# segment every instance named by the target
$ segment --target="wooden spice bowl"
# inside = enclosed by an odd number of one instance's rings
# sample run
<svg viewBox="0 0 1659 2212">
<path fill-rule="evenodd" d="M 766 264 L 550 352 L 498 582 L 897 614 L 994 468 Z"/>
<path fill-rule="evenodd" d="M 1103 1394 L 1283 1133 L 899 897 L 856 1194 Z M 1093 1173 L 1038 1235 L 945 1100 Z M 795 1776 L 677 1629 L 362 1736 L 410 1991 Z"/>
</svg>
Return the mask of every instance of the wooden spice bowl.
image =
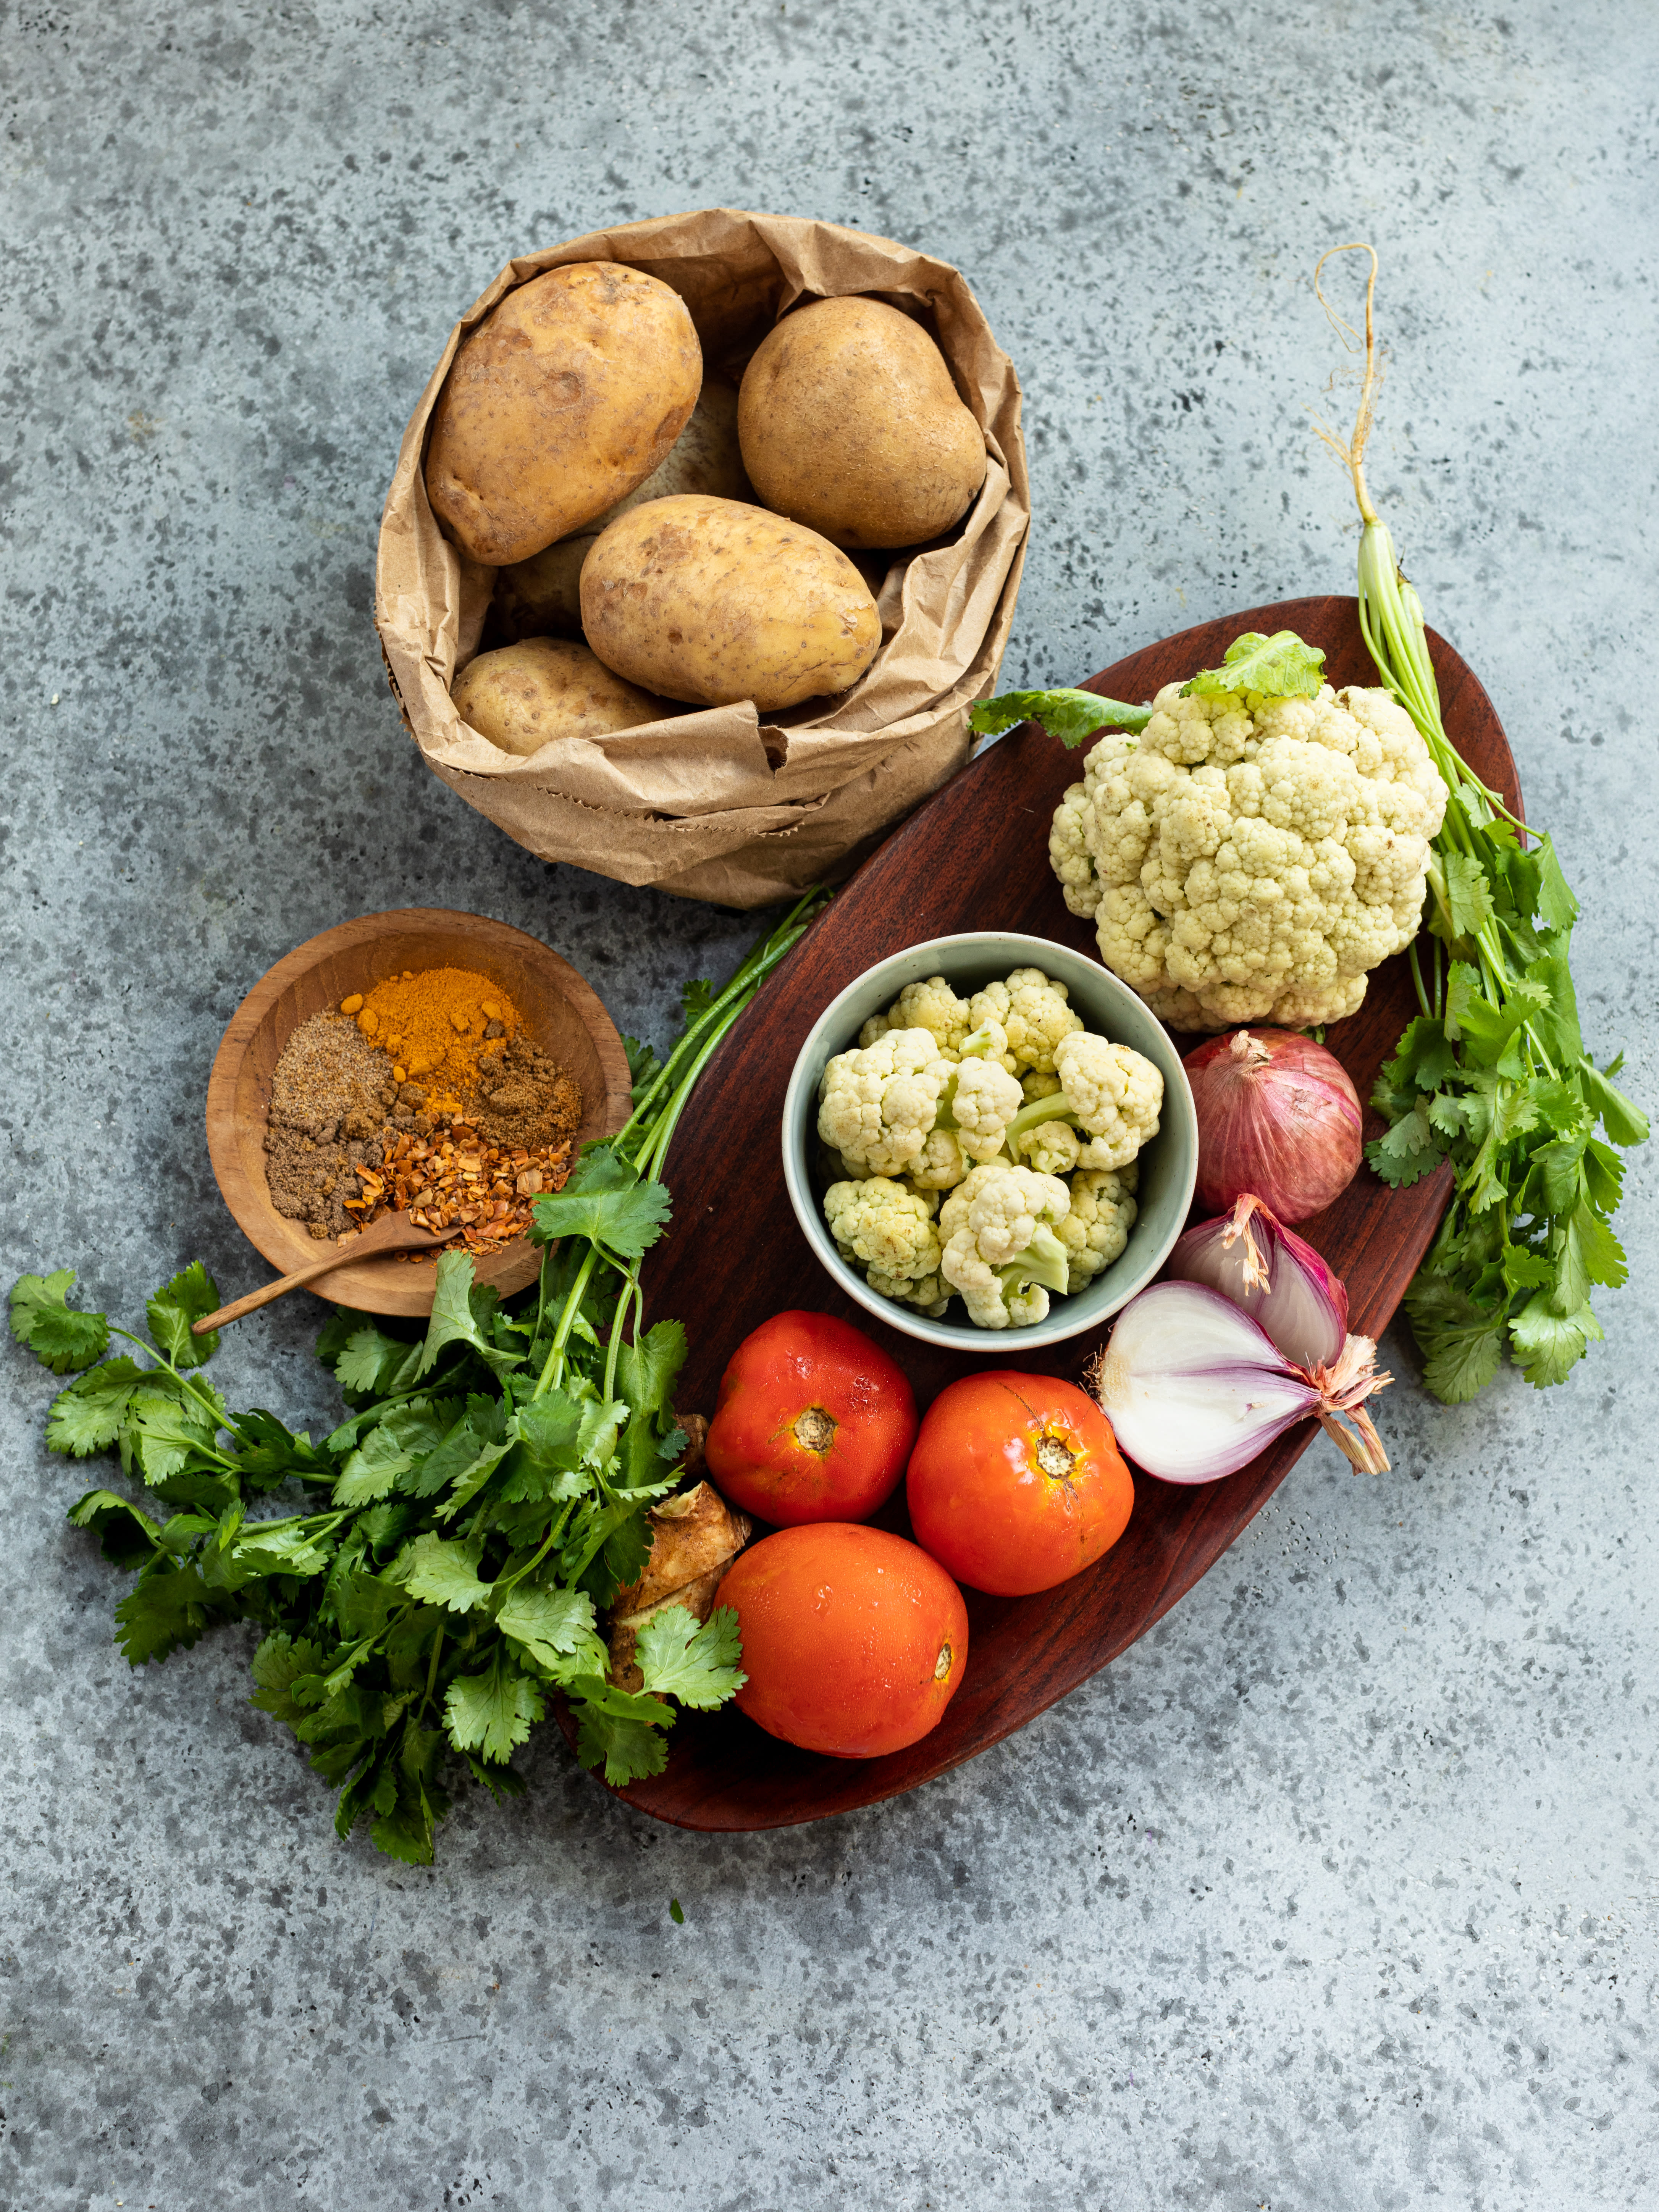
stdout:
<svg viewBox="0 0 1659 2212">
<path fill-rule="evenodd" d="M 301 945 L 273 967 L 246 996 L 223 1034 L 206 1091 L 206 1130 L 210 1160 L 224 1200 L 241 1231 L 276 1270 L 286 1274 L 320 1256 L 307 1228 L 276 1212 L 266 1187 L 264 1141 L 274 1069 L 291 1034 L 309 1018 L 406 970 L 451 967 L 483 974 L 516 1004 L 531 1039 L 565 1067 L 580 1089 L 585 1110 L 577 1142 L 600 1138 L 622 1127 L 632 1109 L 629 1073 L 622 1040 L 596 994 L 567 960 L 526 933 L 485 917 L 439 909 L 413 908 L 369 915 L 337 926 Z M 333 1303 L 378 1315 L 423 1316 L 430 1311 L 435 1279 L 434 1261 L 388 1257 L 352 1264 L 346 1247 L 339 1267 L 320 1279 L 316 1292 Z M 506 1295 L 531 1283 L 540 1264 L 540 1249 L 523 1237 L 476 1261 L 477 1279 Z"/>
</svg>

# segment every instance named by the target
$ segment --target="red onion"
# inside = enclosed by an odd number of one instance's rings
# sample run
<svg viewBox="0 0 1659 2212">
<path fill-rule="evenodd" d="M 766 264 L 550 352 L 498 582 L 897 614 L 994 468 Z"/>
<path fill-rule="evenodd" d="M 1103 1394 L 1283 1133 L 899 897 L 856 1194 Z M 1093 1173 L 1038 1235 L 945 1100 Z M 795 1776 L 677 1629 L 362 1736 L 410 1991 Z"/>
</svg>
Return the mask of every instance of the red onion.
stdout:
<svg viewBox="0 0 1659 2212">
<path fill-rule="evenodd" d="M 1298 1033 L 1269 1029 L 1243 1030 L 1208 1041 L 1183 1062 L 1192 1086 L 1199 1133 L 1197 1200 L 1208 1212 L 1224 1212 L 1244 1193 L 1254 1193 L 1282 1222 L 1300 1222 L 1329 1205 L 1352 1180 L 1362 1158 L 1362 1109 L 1353 1084 L 1334 1054 Z"/>
<path fill-rule="evenodd" d="M 1375 1346 L 1368 1338 L 1348 1335 L 1334 1365 L 1304 1369 L 1286 1360 L 1256 1322 L 1219 1292 L 1193 1282 L 1156 1283 L 1126 1306 L 1087 1378 L 1125 1453 L 1149 1474 L 1175 1483 L 1208 1482 L 1238 1470 L 1299 1419 L 1316 1417 L 1355 1467 L 1370 1473 L 1387 1471 L 1389 1462 L 1363 1400 L 1393 1379 L 1375 1369 Z"/>
<path fill-rule="evenodd" d="M 1231 1213 L 1196 1224 L 1180 1237 L 1164 1271 L 1167 1279 L 1200 1283 L 1222 1293 L 1255 1320 L 1281 1353 L 1300 1367 L 1332 1366 L 1340 1358 L 1347 1334 L 1348 1300 L 1345 1285 L 1313 1247 L 1279 1223 L 1253 1194 L 1240 1197 Z"/>
</svg>

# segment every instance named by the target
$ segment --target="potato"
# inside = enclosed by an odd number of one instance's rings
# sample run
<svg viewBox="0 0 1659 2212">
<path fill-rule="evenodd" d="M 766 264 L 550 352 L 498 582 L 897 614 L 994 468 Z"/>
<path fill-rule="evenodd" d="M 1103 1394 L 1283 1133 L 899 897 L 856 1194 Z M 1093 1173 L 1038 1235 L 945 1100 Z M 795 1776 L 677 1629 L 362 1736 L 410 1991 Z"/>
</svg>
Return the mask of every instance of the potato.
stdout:
<svg viewBox="0 0 1659 2212">
<path fill-rule="evenodd" d="M 673 708 L 611 673 L 584 644 L 539 636 L 477 656 L 454 681 L 451 697 L 464 723 L 504 751 L 527 757 L 561 738 L 599 737 L 659 719 Z"/>
<path fill-rule="evenodd" d="M 819 300 L 789 314 L 769 331 L 750 362 L 740 390 L 738 422 L 742 457 L 760 499 L 842 547 L 895 548 L 920 544 L 945 531 L 961 518 L 983 483 L 988 463 L 983 433 L 956 390 L 945 359 L 927 333 L 908 316 L 878 301 L 855 296 Z"/>
<path fill-rule="evenodd" d="M 644 481 L 667 455 L 691 416 L 702 380 L 701 348 L 689 312 L 678 294 L 653 276 L 615 263 L 590 261 L 551 270 L 511 291 L 461 344 L 433 413 L 424 475 L 432 507 L 465 551 L 479 562 L 499 567 L 521 562 L 597 516 Z"/>
<path fill-rule="evenodd" d="M 598 533 L 589 532 L 562 539 L 526 561 L 499 570 L 493 597 L 494 617 L 501 634 L 510 641 L 535 637 L 580 637 L 581 634 L 579 586 L 581 565 Z"/>
<path fill-rule="evenodd" d="M 743 465 L 738 431 L 738 391 L 730 382 L 712 376 L 705 378 L 694 412 L 671 453 L 644 483 L 605 512 L 590 526 L 599 532 L 623 513 L 659 497 L 697 492 L 745 502 L 752 499 L 752 489 Z"/>
<path fill-rule="evenodd" d="M 713 705 L 750 700 L 765 712 L 850 686 L 870 664 L 881 643 L 880 617 L 863 579 L 846 556 L 811 530 L 751 505 L 699 494 L 656 501 L 623 515 L 603 532 L 582 566 L 580 590 L 583 631 L 599 659 L 627 679 L 683 701 Z"/>
</svg>

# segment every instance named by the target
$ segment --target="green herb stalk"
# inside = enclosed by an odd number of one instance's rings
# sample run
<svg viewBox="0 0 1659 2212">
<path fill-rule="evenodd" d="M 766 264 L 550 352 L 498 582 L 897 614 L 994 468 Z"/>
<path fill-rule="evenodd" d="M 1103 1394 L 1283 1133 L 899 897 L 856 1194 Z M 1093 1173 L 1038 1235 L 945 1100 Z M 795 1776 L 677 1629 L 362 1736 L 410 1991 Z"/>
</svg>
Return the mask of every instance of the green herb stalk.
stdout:
<svg viewBox="0 0 1659 2212">
<path fill-rule="evenodd" d="M 1610 1222 L 1620 1199 L 1624 1149 L 1647 1140 L 1648 1119 L 1613 1082 L 1623 1056 L 1600 1069 L 1584 1050 L 1571 967 L 1571 930 L 1579 910 L 1548 835 L 1524 826 L 1461 758 L 1445 731 L 1421 605 L 1369 494 L 1364 464 L 1378 376 L 1373 311 L 1377 258 L 1368 246 L 1333 248 L 1368 253 L 1364 378 L 1354 431 L 1346 442 L 1320 429 L 1349 470 L 1362 522 L 1358 570 L 1359 624 L 1382 684 L 1413 720 L 1447 787 L 1447 812 L 1431 860 L 1426 931 L 1409 955 L 1420 1010 L 1381 1074 L 1372 1100 L 1390 1125 L 1366 1155 L 1382 1180 L 1401 1188 L 1449 1161 L 1456 1180 L 1446 1218 L 1405 1300 L 1431 1390 L 1447 1402 L 1467 1401 L 1492 1380 L 1507 1352 L 1535 1387 L 1559 1382 L 1602 1332 L 1589 1300 L 1592 1285 L 1622 1285 L 1628 1267 Z"/>
<path fill-rule="evenodd" d="M 641 1693 L 611 1685 L 599 1615 L 646 1564 L 649 1506 L 682 1482 L 686 1440 L 672 1408 L 686 1337 L 678 1320 L 641 1329 L 641 1263 L 671 1218 L 661 1170 L 687 1099 L 718 1044 L 807 927 L 825 895 L 811 893 L 752 950 L 724 990 L 696 982 L 684 992 L 684 1030 L 664 1061 L 629 1039 L 634 1112 L 615 1138 L 587 1147 L 563 1189 L 537 1200 L 533 1236 L 547 1246 L 538 1287 L 509 1310 L 475 1279 L 469 1255 L 442 1254 L 425 1332 L 339 1310 L 318 1343 L 352 1411 L 319 1445 L 262 1410 L 234 1414 L 196 1370 L 217 1347 L 190 1327 L 222 1301 L 199 1263 L 185 1269 L 148 1303 L 148 1341 L 69 1305 L 72 1271 L 22 1277 L 10 1296 L 13 1333 L 56 1374 L 78 1373 L 50 1409 L 48 1448 L 78 1458 L 108 1450 L 167 1518 L 110 1488 L 88 1491 L 68 1516 L 137 1580 L 116 1607 L 118 1644 L 134 1666 L 166 1656 L 222 1622 L 252 1620 L 265 1631 L 253 1658 L 254 1703 L 292 1728 L 319 1775 L 341 1790 L 335 1826 L 343 1837 L 365 1818 L 381 1850 L 425 1864 L 460 1770 L 500 1796 L 524 1787 L 509 1759 L 559 1690 L 577 1717 L 579 1756 L 617 1786 L 660 1771 L 677 1705 L 717 1706 L 743 1683 L 735 1615 L 726 1609 L 701 1626 L 681 1607 L 655 1614 L 637 1639 Z M 283 1486 L 327 1493 L 311 1510 L 251 1519 L 248 1507 Z M 149 1356 L 106 1358 L 112 1334 Z"/>
</svg>

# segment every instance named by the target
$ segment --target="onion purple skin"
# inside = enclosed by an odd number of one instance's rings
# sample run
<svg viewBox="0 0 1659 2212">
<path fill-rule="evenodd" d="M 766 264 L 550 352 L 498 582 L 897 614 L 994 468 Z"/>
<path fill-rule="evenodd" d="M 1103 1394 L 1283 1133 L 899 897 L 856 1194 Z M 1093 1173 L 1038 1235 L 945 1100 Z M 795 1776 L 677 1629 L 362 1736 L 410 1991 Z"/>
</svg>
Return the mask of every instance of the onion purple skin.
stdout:
<svg viewBox="0 0 1659 2212">
<path fill-rule="evenodd" d="M 1275 1218 L 1270 1209 L 1256 1200 L 1249 1216 L 1249 1229 L 1264 1252 L 1270 1277 L 1266 1290 L 1244 1279 L 1249 1252 L 1244 1229 L 1235 1230 L 1232 1212 L 1193 1225 L 1178 1241 L 1159 1279 L 1203 1285 L 1228 1298 L 1261 1327 L 1281 1354 L 1299 1368 L 1330 1367 L 1340 1358 L 1347 1334 L 1348 1299 L 1345 1284 L 1312 1246 Z"/>
<path fill-rule="evenodd" d="M 1334 1054 L 1298 1032 L 1249 1027 L 1207 1040 L 1182 1060 L 1192 1088 L 1200 1134 L 1196 1200 L 1207 1214 L 1226 1212 L 1240 1196 L 1253 1192 L 1284 1224 L 1304 1221 L 1331 1204 L 1354 1177 L 1362 1158 L 1363 1112 L 1354 1085 Z"/>
</svg>

